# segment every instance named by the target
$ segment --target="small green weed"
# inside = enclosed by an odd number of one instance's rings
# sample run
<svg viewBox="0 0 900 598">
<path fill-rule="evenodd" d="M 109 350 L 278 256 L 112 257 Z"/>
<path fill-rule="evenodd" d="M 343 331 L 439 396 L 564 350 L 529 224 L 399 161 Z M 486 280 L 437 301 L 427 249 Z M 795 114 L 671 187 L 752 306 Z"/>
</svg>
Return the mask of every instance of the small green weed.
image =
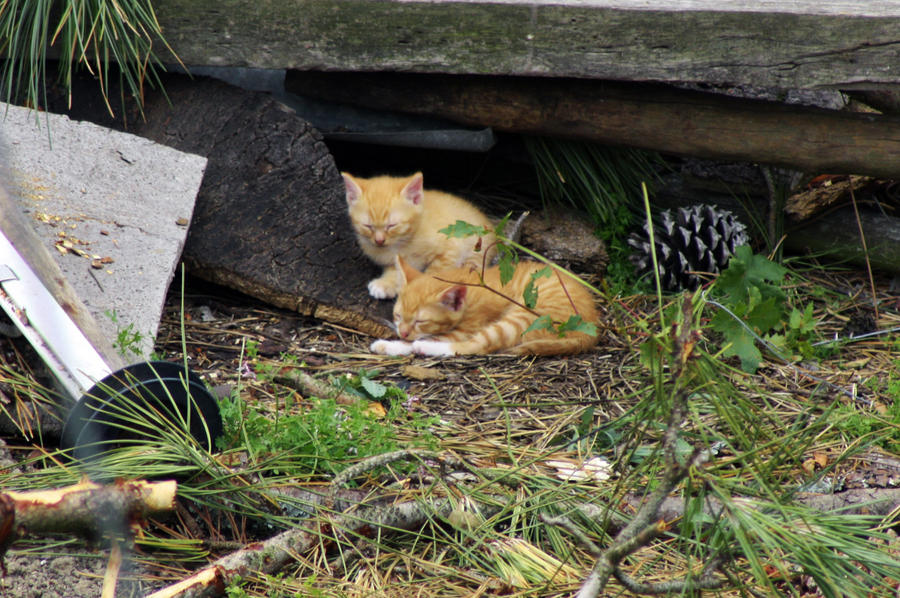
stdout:
<svg viewBox="0 0 900 598">
<path fill-rule="evenodd" d="M 633 250 L 627 243 L 630 225 L 631 210 L 624 204 L 617 207 L 617 217 L 600 227 L 597 234 L 605 244 L 609 260 L 603 282 L 611 296 L 630 294 L 636 290 L 643 293 L 649 290 L 649 283 L 645 280 L 638 280 L 634 265 L 629 258 Z"/>
<path fill-rule="evenodd" d="M 816 323 L 811 303 L 801 310 L 788 305 L 787 294 L 780 288 L 789 270 L 759 254 L 753 254 L 748 245 L 737 248 L 726 270 L 721 273 L 714 286 L 713 292 L 720 297 L 722 307 L 711 320 L 712 328 L 723 335 L 727 345 L 722 355 L 739 357 L 742 369 L 751 373 L 755 372 L 763 357 L 756 343 L 759 338 L 769 345 L 781 356 L 788 359 L 811 357 L 813 350 L 810 339 L 815 330 Z"/>
<path fill-rule="evenodd" d="M 276 419 L 260 408 L 249 404 L 238 395 L 223 399 L 220 404 L 225 431 L 219 445 L 224 448 L 243 448 L 255 459 L 281 454 L 289 454 L 291 467 L 298 473 L 333 475 L 342 469 L 342 464 L 348 461 L 380 454 L 409 446 L 434 447 L 437 441 L 429 429 L 435 424 L 434 419 L 408 412 L 404 406 L 406 395 L 401 389 L 374 381 L 370 372 L 347 379 L 346 388 L 359 389 L 361 395 L 376 396 L 390 402 L 385 415 L 381 418 L 364 398 L 352 405 L 337 404 L 334 400 L 313 398 L 306 409 L 299 413 L 281 415 Z M 401 442 L 397 435 L 401 429 L 416 439 L 411 442 Z"/>
<path fill-rule="evenodd" d="M 144 357 L 141 346 L 146 336 L 135 328 L 133 322 L 124 327 L 119 321 L 118 313 L 113 310 L 108 310 L 103 313 L 117 326 L 117 334 L 116 339 L 113 343 L 113 347 L 123 358 L 128 359 L 135 357 Z"/>
<path fill-rule="evenodd" d="M 330 378 L 330 382 L 342 391 L 356 394 L 363 398 L 379 401 L 406 401 L 408 397 L 402 389 L 393 385 L 385 385 L 374 379 L 380 374 L 378 370 L 369 370 L 361 369 L 355 376 L 348 374 L 340 378 Z"/>
</svg>

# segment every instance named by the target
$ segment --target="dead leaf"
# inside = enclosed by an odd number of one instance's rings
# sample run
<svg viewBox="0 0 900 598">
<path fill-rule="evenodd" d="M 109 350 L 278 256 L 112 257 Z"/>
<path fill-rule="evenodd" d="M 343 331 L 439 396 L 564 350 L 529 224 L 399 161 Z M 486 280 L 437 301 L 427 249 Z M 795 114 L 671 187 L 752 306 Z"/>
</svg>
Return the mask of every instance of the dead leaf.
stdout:
<svg viewBox="0 0 900 598">
<path fill-rule="evenodd" d="M 406 365 L 399 370 L 405 377 L 421 381 L 436 380 L 443 380 L 446 378 L 445 374 L 436 369 L 414 365 Z"/>
<path fill-rule="evenodd" d="M 373 401 L 369 403 L 366 411 L 377 418 L 382 418 L 386 416 L 386 409 L 382 404 L 378 402 Z"/>
<path fill-rule="evenodd" d="M 824 468 L 828 463 L 828 457 L 826 453 L 822 451 L 813 451 L 813 459 L 819 467 Z"/>
</svg>

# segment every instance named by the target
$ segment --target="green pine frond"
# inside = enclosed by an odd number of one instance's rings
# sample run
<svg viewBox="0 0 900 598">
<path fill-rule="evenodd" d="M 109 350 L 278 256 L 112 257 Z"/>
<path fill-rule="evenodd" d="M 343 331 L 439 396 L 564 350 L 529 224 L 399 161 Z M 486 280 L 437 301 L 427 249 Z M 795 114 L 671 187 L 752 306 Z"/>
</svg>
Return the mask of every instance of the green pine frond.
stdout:
<svg viewBox="0 0 900 598">
<path fill-rule="evenodd" d="M 159 72 L 165 70 L 158 53 L 161 48 L 175 56 L 164 39 L 150 0 L 8 0 L 0 4 L 0 53 L 7 57 L 0 68 L 0 95 L 8 101 L 15 101 L 36 108 L 46 105 L 47 93 L 48 59 L 59 57 L 59 81 L 71 99 L 72 76 L 76 68 L 84 68 L 98 79 L 110 114 L 114 112 L 109 96 L 111 63 L 119 65 L 123 93 L 128 93 L 142 110 L 144 84 L 159 86 Z"/>
</svg>

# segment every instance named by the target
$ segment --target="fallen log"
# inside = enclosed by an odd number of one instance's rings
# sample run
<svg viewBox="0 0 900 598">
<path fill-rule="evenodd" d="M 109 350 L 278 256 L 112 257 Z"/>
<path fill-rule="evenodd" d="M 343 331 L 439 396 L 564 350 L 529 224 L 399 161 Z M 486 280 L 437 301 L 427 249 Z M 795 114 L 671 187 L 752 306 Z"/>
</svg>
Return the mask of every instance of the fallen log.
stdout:
<svg viewBox="0 0 900 598">
<path fill-rule="evenodd" d="M 813 173 L 865 174 L 887 178 L 900 178 L 900 117 L 854 113 L 732 97 L 653 84 L 638 84 L 570 79 L 322 72 L 290 72 L 286 84 L 288 91 L 321 99 L 376 108 L 443 117 L 466 125 L 489 126 L 498 130 L 590 140 L 612 145 L 624 145 L 667 153 L 731 161 L 761 162 Z"/>
<path fill-rule="evenodd" d="M 830 259 L 838 259 L 857 266 L 865 266 L 867 258 L 873 268 L 889 272 L 900 272 L 900 218 L 892 217 L 870 212 L 860 212 L 859 217 L 861 226 L 866 239 L 866 251 L 864 251 L 853 208 L 843 208 L 836 211 L 804 222 L 788 229 L 784 244 L 785 248 L 793 253 L 821 255 Z"/>
</svg>

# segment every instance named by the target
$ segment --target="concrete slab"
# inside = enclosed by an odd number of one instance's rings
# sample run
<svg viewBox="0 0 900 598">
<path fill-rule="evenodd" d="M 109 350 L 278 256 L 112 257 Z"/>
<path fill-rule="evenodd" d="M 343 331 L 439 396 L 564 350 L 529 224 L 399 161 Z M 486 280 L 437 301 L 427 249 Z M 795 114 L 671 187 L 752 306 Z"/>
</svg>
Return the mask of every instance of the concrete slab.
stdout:
<svg viewBox="0 0 900 598">
<path fill-rule="evenodd" d="M 112 343 L 120 331 L 127 328 L 143 335 L 138 345 L 142 354 L 126 355 L 125 362 L 132 363 L 145 359 L 152 349 L 168 288 L 182 252 L 195 201 L 206 166 L 206 157 L 185 153 L 136 136 L 112 130 L 89 123 L 71 121 L 67 116 L 39 113 L 0 103 L 0 180 L 57 261 L 73 288 Z"/>
</svg>

